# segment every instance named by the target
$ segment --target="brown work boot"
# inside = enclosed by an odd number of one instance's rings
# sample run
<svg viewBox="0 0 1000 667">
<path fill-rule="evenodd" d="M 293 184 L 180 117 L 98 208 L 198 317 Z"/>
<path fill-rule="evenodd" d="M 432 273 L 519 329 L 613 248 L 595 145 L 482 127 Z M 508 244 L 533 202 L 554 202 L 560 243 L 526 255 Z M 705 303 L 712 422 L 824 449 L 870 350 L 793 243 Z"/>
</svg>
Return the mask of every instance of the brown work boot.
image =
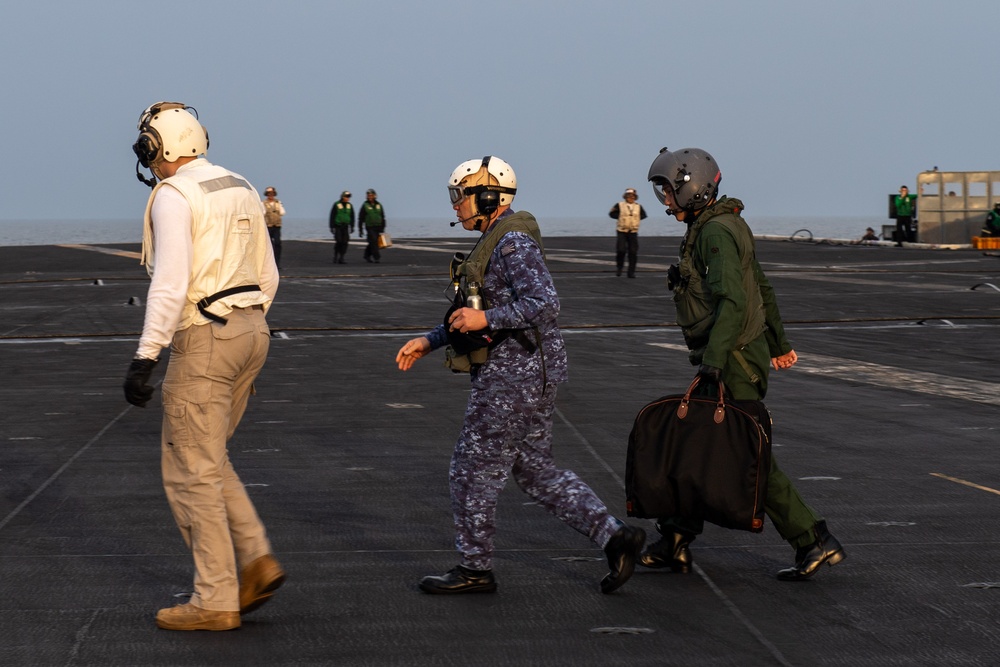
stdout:
<svg viewBox="0 0 1000 667">
<path fill-rule="evenodd" d="M 239 593 L 240 613 L 245 614 L 250 613 L 268 601 L 273 594 L 285 581 L 286 575 L 274 557 L 269 554 L 256 559 L 243 568 L 240 578 L 240 589 Z"/>
<path fill-rule="evenodd" d="M 156 616 L 156 623 L 159 628 L 169 630 L 180 630 L 185 631 L 198 630 L 221 631 L 235 629 L 241 626 L 240 614 L 235 611 L 218 611 L 199 608 L 190 603 L 180 605 L 159 610 Z"/>
</svg>

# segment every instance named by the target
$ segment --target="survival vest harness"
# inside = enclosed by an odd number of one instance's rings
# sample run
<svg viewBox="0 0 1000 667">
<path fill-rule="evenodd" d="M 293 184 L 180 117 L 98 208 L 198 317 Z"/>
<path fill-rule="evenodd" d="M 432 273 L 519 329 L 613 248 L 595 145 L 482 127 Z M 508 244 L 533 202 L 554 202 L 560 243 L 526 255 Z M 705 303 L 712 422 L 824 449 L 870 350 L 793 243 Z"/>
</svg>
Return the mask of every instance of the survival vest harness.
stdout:
<svg viewBox="0 0 1000 667">
<path fill-rule="evenodd" d="M 445 365 L 456 373 L 471 372 L 487 361 L 490 351 L 508 338 L 514 338 L 530 355 L 540 348 L 541 340 L 537 327 L 532 327 L 534 342 L 523 329 L 502 329 L 497 331 L 483 330 L 464 334 L 448 329 L 448 318 L 457 308 L 465 307 L 470 288 L 478 290 L 482 287 L 485 273 L 493 252 L 504 236 L 511 232 L 522 232 L 528 234 L 538 244 L 544 255 L 544 248 L 539 228 L 533 216 L 526 212 L 518 212 L 503 217 L 483 234 L 467 258 L 455 258 L 460 262 L 452 266 L 452 280 L 457 289 L 453 304 L 446 314 L 444 320 L 449 340 L 446 355 Z M 483 308 L 488 309 L 489 305 L 483 296 Z"/>
</svg>

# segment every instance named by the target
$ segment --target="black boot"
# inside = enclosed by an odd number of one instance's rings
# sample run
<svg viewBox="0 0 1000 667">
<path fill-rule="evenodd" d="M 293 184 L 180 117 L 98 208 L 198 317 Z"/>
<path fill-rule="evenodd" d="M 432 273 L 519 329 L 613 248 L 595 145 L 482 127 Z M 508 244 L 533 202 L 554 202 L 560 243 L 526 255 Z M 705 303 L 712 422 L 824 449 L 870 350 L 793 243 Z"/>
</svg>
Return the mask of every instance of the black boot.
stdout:
<svg viewBox="0 0 1000 667">
<path fill-rule="evenodd" d="M 831 567 L 847 557 L 846 553 L 839 541 L 829 533 L 825 521 L 820 521 L 815 526 L 817 541 L 807 546 L 798 548 L 796 552 L 796 561 L 794 566 L 781 570 L 777 574 L 777 579 L 785 581 L 801 581 L 813 576 L 824 563 Z"/>
<path fill-rule="evenodd" d="M 610 571 L 600 582 L 602 593 L 608 594 L 624 585 L 633 573 L 636 560 L 641 552 L 645 541 L 645 532 L 641 529 L 626 525 L 622 525 L 610 539 L 604 550 L 608 560 Z"/>
<path fill-rule="evenodd" d="M 689 546 L 694 539 L 694 535 L 674 532 L 664 536 L 657 542 L 649 546 L 640 556 L 639 561 L 643 566 L 655 569 L 670 568 L 673 572 L 686 574 L 690 572 L 692 561 Z"/>
<path fill-rule="evenodd" d="M 423 578 L 418 587 L 426 593 L 435 594 L 484 593 L 492 593 L 496 591 L 497 585 L 491 570 L 473 570 L 460 565 L 441 576 L 428 576 Z"/>
</svg>

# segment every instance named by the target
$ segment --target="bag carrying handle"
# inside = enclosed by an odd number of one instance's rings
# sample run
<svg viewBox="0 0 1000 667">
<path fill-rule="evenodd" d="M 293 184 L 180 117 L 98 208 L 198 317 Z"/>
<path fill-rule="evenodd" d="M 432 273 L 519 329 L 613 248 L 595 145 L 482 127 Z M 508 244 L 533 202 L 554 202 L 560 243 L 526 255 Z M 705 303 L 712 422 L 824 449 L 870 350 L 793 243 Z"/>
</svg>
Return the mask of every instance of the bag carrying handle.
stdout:
<svg viewBox="0 0 1000 667">
<path fill-rule="evenodd" d="M 700 381 L 700 376 L 696 375 L 689 386 L 678 407 L 676 412 L 678 419 L 684 419 L 688 413 L 688 405 L 694 390 L 698 385 Z M 713 417 L 714 423 L 721 424 L 725 417 L 724 384 L 720 378 L 718 385 L 718 396 L 717 405 Z"/>
</svg>

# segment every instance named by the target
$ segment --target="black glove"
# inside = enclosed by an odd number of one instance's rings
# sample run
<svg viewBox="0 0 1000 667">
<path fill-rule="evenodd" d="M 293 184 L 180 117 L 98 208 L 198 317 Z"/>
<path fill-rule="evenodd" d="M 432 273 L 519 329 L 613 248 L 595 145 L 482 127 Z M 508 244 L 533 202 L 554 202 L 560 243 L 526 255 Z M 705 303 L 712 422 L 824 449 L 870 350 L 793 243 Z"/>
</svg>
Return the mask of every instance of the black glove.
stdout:
<svg viewBox="0 0 1000 667">
<path fill-rule="evenodd" d="M 147 402 L 151 399 L 154 392 L 154 387 L 148 385 L 152 372 L 159 360 L 136 358 L 130 363 L 123 386 L 126 400 L 131 404 L 144 408 Z"/>
<path fill-rule="evenodd" d="M 679 268 L 675 265 L 670 265 L 667 274 L 667 280 L 668 290 L 673 290 L 675 286 L 679 285 L 681 278 Z"/>
<path fill-rule="evenodd" d="M 702 363 L 698 368 L 698 375 L 701 380 L 715 384 L 719 384 L 721 380 L 721 374 L 722 370 L 719 368 L 711 366 Z"/>
</svg>

